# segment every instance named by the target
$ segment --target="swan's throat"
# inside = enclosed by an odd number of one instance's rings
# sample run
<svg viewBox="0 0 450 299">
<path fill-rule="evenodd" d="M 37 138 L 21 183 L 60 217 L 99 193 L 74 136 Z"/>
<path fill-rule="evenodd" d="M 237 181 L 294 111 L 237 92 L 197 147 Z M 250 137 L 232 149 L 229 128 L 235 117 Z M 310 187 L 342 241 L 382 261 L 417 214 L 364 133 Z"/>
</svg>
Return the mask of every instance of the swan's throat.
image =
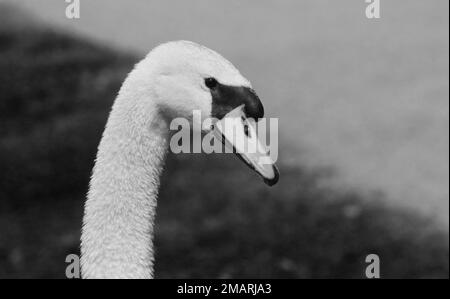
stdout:
<svg viewBox="0 0 450 299">
<path fill-rule="evenodd" d="M 96 162 L 93 172 L 88 197 L 85 206 L 81 247 L 82 257 L 82 273 L 84 278 L 151 278 L 153 274 L 153 245 L 152 240 L 159 180 L 163 167 L 167 146 L 168 132 L 164 118 L 159 118 L 156 109 L 153 115 L 147 115 L 146 121 L 128 117 L 131 108 L 126 106 L 119 97 L 113 108 L 98 151 Z"/>
</svg>

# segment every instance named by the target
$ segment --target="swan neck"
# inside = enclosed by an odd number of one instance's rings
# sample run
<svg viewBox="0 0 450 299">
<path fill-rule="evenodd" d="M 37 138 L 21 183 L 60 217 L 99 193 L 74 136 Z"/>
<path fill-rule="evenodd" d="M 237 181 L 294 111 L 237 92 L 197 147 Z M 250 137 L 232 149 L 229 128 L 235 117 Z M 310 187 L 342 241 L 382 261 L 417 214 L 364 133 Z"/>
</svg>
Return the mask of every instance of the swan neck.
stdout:
<svg viewBox="0 0 450 299">
<path fill-rule="evenodd" d="M 141 118 L 137 117 L 138 113 L 129 98 L 120 95 L 114 105 L 99 147 L 97 157 L 92 176 L 87 200 L 85 206 L 85 211 L 82 236 L 81 251 L 82 274 L 84 278 L 152 278 L 154 257 L 153 246 L 153 235 L 157 198 L 160 178 L 167 149 L 168 130 L 166 122 L 155 109 Z"/>
</svg>

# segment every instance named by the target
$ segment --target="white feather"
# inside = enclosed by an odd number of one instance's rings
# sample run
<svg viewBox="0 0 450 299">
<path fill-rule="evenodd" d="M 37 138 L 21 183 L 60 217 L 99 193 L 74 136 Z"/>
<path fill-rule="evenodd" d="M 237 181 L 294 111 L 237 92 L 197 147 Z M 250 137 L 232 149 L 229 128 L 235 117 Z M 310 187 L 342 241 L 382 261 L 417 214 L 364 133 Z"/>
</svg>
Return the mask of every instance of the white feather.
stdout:
<svg viewBox="0 0 450 299">
<path fill-rule="evenodd" d="M 173 117 L 190 117 L 193 110 L 201 110 L 204 117 L 211 117 L 211 95 L 204 85 L 204 77 L 215 77 L 225 84 L 251 87 L 249 83 L 231 63 L 215 52 L 207 48 L 191 42 L 180 41 L 166 43 L 153 49 L 144 60 L 139 63 L 126 79 L 112 108 L 99 148 L 86 203 L 81 242 L 81 262 L 83 278 L 153 278 L 154 253 L 152 240 L 159 183 L 168 144 L 168 124 Z"/>
</svg>

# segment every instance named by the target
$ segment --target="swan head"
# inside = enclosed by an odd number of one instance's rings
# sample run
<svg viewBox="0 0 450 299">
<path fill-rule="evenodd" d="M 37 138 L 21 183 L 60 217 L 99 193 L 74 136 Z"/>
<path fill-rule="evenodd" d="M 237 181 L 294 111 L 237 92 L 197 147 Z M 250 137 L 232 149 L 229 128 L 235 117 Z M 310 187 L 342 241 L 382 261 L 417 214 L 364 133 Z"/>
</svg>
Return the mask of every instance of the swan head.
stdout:
<svg viewBox="0 0 450 299">
<path fill-rule="evenodd" d="M 222 120 L 235 110 L 240 110 L 242 120 L 247 118 L 258 120 L 264 116 L 264 108 L 259 98 L 253 89 L 249 80 L 244 77 L 233 64 L 216 52 L 208 48 L 190 41 L 175 41 L 159 45 L 151 51 L 143 61 L 138 64 L 132 74 L 134 79 L 139 81 L 134 86 L 139 85 L 143 92 L 151 96 L 160 113 L 169 119 L 180 118 L 188 119 L 192 123 L 192 128 L 201 128 L 201 131 L 206 132 L 213 130 L 214 126 L 204 120 L 210 119 Z M 272 185 L 278 181 L 278 172 L 274 164 L 263 167 L 256 162 L 254 157 L 240 153 L 240 158 L 249 166 L 260 174 L 268 185 Z M 201 118 L 193 118 L 193 111 L 200 112 Z M 143 96 L 141 100 L 147 102 L 148 98 Z M 248 138 L 248 133 L 244 133 L 244 138 Z M 143 103 L 142 110 L 145 111 L 145 103 Z M 235 146 L 231 141 L 231 146 Z"/>
</svg>

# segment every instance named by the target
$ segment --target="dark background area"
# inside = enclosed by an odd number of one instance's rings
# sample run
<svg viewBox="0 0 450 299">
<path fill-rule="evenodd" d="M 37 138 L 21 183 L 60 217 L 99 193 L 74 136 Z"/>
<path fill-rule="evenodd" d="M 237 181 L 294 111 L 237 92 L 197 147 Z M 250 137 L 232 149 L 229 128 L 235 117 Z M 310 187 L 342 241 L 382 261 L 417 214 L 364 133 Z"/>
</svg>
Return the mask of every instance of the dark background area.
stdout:
<svg viewBox="0 0 450 299">
<path fill-rule="evenodd" d="M 329 170 L 306 171 L 294 166 L 281 168 L 282 179 L 276 187 L 268 189 L 233 156 L 221 155 L 170 155 L 165 170 L 158 204 L 156 229 L 156 278 L 364 278 L 367 254 L 375 253 L 380 256 L 382 278 L 448 278 L 448 233 L 437 230 L 431 220 L 409 211 L 385 207 L 379 199 L 384 195 L 376 192 L 364 195 L 351 191 L 335 193 L 317 183 L 319 179 L 331 175 Z M 66 254 L 79 253 L 79 242 L 84 200 L 97 147 L 110 108 L 121 83 L 138 58 L 62 33 L 39 24 L 21 22 L 17 11 L 6 6 L 0 7 L 0 278 L 64 278 Z"/>
</svg>

